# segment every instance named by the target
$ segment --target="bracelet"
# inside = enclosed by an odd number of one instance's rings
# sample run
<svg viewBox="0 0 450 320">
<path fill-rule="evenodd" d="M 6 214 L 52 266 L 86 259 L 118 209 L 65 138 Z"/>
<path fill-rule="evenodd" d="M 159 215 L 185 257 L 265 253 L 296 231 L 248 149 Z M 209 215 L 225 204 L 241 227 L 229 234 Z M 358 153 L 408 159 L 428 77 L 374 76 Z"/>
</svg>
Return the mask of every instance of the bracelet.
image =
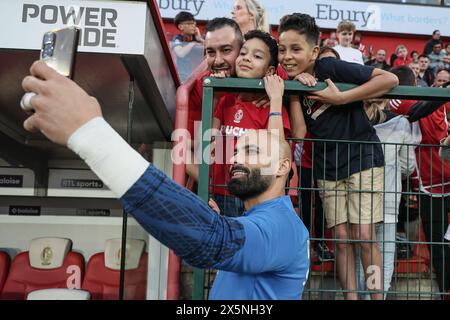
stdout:
<svg viewBox="0 0 450 320">
<path fill-rule="evenodd" d="M 270 112 L 269 114 L 269 118 L 271 116 L 282 116 L 282 112 Z"/>
</svg>

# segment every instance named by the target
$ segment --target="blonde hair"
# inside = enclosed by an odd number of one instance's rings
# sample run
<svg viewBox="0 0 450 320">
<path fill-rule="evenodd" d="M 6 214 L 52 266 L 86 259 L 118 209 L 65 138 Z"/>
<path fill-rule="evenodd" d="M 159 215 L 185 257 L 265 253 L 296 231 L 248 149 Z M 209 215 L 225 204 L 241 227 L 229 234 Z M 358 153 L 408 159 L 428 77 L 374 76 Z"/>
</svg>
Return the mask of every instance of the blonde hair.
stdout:
<svg viewBox="0 0 450 320">
<path fill-rule="evenodd" d="M 255 27 L 256 30 L 260 30 L 265 32 L 270 33 L 270 27 L 268 19 L 268 15 L 266 9 L 262 6 L 258 0 L 244 0 L 244 2 L 250 14 L 254 17 Z"/>
<path fill-rule="evenodd" d="M 374 119 L 378 119 L 378 123 L 383 123 L 386 119 L 386 115 L 383 111 L 387 107 L 389 100 L 387 99 L 367 99 L 369 100 L 364 100 L 364 106 L 366 114 L 369 120 L 371 121 Z"/>
<path fill-rule="evenodd" d="M 342 20 L 338 25 L 336 31 L 338 33 L 344 31 L 351 31 L 355 32 L 356 31 L 356 27 L 355 24 L 348 20 Z"/>
<path fill-rule="evenodd" d="M 395 50 L 395 54 L 397 55 L 399 50 L 401 49 L 405 49 L 407 50 L 406 46 L 402 44 L 401 44 L 397 46 Z"/>
</svg>

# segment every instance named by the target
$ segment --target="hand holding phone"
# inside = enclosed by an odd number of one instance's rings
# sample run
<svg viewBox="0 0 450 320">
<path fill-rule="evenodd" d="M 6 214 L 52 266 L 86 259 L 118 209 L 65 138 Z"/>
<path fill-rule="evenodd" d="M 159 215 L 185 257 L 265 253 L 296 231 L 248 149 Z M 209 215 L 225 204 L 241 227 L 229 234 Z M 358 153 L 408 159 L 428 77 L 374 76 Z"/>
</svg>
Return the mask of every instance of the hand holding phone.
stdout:
<svg viewBox="0 0 450 320">
<path fill-rule="evenodd" d="M 60 74 L 73 79 L 73 73 L 78 43 L 79 33 L 79 28 L 75 27 L 69 27 L 50 31 L 45 33 L 43 37 L 40 59 L 46 62 L 51 67 L 56 70 Z M 33 108 L 31 101 L 32 97 L 37 94 L 33 92 L 26 92 L 20 103 L 22 109 L 28 112 L 32 112 Z"/>
</svg>

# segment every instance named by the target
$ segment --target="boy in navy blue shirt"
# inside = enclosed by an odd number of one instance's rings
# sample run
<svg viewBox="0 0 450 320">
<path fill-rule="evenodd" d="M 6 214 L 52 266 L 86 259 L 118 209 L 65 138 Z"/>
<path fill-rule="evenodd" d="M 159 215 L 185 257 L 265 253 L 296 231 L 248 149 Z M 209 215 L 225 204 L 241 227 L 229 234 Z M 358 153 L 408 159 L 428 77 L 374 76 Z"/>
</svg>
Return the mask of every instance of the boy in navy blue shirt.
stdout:
<svg viewBox="0 0 450 320">
<path fill-rule="evenodd" d="M 327 221 L 328 227 L 335 227 L 335 235 L 339 240 L 336 245 L 336 256 L 338 277 L 347 299 L 357 299 L 354 253 L 354 243 L 345 243 L 348 239 L 357 241 L 361 248 L 361 256 L 366 278 L 376 279 L 375 283 L 368 288 L 380 291 L 382 282 L 381 259 L 380 251 L 375 241 L 375 223 L 383 221 L 383 178 L 384 156 L 377 136 L 364 111 L 361 100 L 381 96 L 399 83 L 397 77 L 383 70 L 329 58 L 317 60 L 319 52 L 318 40 L 320 31 L 313 18 L 309 15 L 295 13 L 281 18 L 279 30 L 279 61 L 290 77 L 310 86 L 314 86 L 317 80 L 328 83 L 327 89 L 291 99 L 291 127 L 294 134 L 301 123 L 299 114 L 303 113 L 306 125 L 313 138 L 324 140 L 334 140 L 333 142 L 315 142 L 313 171 L 318 183 Z M 356 88 L 343 92 L 338 90 L 332 81 L 357 84 Z M 382 299 L 383 294 L 373 292 L 372 299 Z M 298 105 L 298 112 L 292 112 L 292 105 Z M 374 141 L 373 145 L 357 141 Z"/>
<path fill-rule="evenodd" d="M 175 16 L 174 21 L 176 27 L 180 30 L 180 34 L 174 37 L 171 42 L 171 47 L 176 58 L 176 63 L 181 82 L 186 80 L 197 65 L 200 64 L 203 58 L 203 43 L 204 41 L 196 24 L 194 16 L 190 13 L 185 11 L 182 11 Z"/>
</svg>

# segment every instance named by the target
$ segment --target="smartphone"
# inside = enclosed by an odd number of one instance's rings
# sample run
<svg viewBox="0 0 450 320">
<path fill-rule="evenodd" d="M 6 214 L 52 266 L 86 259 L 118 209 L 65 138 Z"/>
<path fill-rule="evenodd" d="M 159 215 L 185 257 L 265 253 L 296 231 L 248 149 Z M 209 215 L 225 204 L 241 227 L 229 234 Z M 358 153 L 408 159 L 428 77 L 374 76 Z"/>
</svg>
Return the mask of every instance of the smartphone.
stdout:
<svg viewBox="0 0 450 320">
<path fill-rule="evenodd" d="M 40 55 L 40 59 L 46 62 L 51 67 L 61 74 L 69 78 L 73 78 L 74 68 L 80 29 L 72 26 L 47 32 L 43 35 L 42 47 Z"/>
<path fill-rule="evenodd" d="M 74 68 L 80 30 L 79 28 L 71 26 L 65 28 L 53 30 L 45 33 L 42 42 L 42 48 L 40 54 L 40 59 L 44 61 L 52 68 L 62 75 L 72 79 L 74 75 Z M 20 102 L 20 105 L 23 110 L 27 112 L 34 112 L 33 106 L 31 104 L 31 98 L 36 94 L 32 92 L 25 93 Z"/>
</svg>

